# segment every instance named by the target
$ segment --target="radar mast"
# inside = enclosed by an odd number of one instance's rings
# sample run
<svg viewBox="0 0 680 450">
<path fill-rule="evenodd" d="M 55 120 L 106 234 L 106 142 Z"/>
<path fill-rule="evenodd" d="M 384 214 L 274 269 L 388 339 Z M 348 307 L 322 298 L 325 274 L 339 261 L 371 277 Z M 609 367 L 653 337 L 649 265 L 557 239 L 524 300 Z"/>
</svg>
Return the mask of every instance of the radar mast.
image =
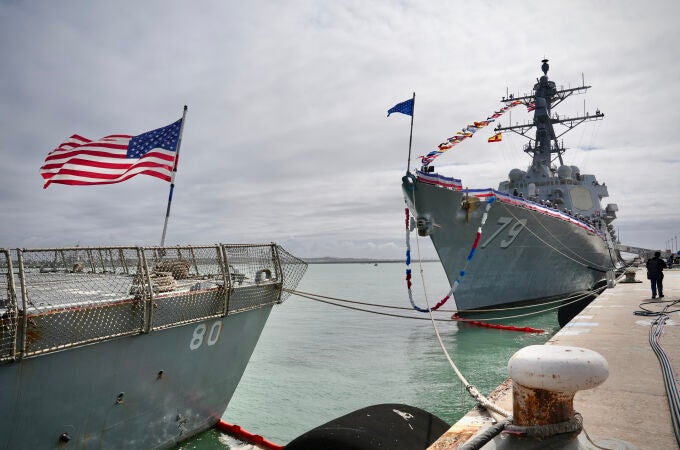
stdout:
<svg viewBox="0 0 680 450">
<path fill-rule="evenodd" d="M 541 67 L 543 74 L 533 88 L 534 94 L 512 98 L 520 101 L 528 107 L 534 107 L 533 121 L 523 124 L 504 126 L 499 125 L 495 128 L 495 132 L 511 131 L 530 140 L 523 150 L 533 158 L 530 170 L 534 176 L 549 176 L 550 167 L 552 162 L 557 158 L 563 164 L 562 155 L 566 150 L 557 139 L 585 121 L 600 120 L 605 116 L 598 109 L 594 114 L 586 113 L 577 117 L 560 117 L 551 110 L 571 95 L 585 93 L 591 86 L 584 85 L 574 88 L 558 89 L 553 81 L 550 81 L 547 74 L 549 69 L 548 59 L 543 59 Z M 555 124 L 566 126 L 566 130 L 555 131 Z M 532 128 L 536 128 L 535 136 L 531 137 L 528 133 Z M 501 102 L 507 102 L 507 98 L 503 98 Z"/>
</svg>

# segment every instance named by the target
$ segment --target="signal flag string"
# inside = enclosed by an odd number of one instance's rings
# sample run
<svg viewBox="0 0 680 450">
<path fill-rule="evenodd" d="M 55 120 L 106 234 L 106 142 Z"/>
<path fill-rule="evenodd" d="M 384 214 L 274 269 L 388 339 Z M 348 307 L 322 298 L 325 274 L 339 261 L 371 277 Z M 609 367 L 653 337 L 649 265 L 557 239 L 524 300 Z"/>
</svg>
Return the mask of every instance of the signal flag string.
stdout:
<svg viewBox="0 0 680 450">
<path fill-rule="evenodd" d="M 516 100 L 509 100 L 503 107 L 496 111 L 485 120 L 472 122 L 474 124 L 469 124 L 453 136 L 446 139 L 446 141 L 439 144 L 436 150 L 431 151 L 426 155 L 420 157 L 422 166 L 428 166 L 436 158 L 448 150 L 469 138 L 473 137 L 478 130 L 487 126 L 501 116 L 510 109 L 523 103 L 522 101 Z M 492 137 L 488 139 L 489 143 L 501 141 L 501 133 L 497 132 Z M 527 105 L 528 111 L 534 110 Z"/>
</svg>

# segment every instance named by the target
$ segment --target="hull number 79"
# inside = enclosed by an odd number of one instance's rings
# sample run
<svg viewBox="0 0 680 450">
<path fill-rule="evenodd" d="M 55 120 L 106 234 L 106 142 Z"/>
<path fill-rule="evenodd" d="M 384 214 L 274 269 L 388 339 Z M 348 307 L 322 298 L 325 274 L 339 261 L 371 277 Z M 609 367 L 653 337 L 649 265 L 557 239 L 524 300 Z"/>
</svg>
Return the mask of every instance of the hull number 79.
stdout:
<svg viewBox="0 0 680 450">
<path fill-rule="evenodd" d="M 497 222 L 500 226 L 486 241 L 481 244 L 481 248 L 485 248 L 492 241 L 507 228 L 509 227 L 507 237 L 507 239 L 503 239 L 500 243 L 500 248 L 506 248 L 511 245 L 522 230 L 526 225 L 526 219 L 515 219 L 508 217 L 500 217 Z"/>
</svg>

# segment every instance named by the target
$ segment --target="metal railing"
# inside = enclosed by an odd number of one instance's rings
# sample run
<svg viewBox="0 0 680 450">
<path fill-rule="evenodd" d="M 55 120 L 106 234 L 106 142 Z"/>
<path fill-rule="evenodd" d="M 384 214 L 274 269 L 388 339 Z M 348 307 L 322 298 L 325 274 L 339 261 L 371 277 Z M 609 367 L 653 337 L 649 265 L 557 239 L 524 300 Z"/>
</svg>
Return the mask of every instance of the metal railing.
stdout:
<svg viewBox="0 0 680 450">
<path fill-rule="evenodd" d="M 5 281 L 0 284 L 0 363 L 118 337 L 147 333 L 162 329 L 237 313 L 281 302 L 288 294 L 283 290 L 296 287 L 306 269 L 306 264 L 274 243 L 266 244 L 158 247 L 85 247 L 0 250 L 0 273 L 5 274 Z"/>
</svg>

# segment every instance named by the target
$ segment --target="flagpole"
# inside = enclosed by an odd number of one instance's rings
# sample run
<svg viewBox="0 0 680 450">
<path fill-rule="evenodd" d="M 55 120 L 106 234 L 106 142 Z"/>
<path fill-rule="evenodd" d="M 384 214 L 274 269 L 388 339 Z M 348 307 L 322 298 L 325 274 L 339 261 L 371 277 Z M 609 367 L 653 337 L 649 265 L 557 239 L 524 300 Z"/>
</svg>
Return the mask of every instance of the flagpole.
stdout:
<svg viewBox="0 0 680 450">
<path fill-rule="evenodd" d="M 407 169 L 406 173 L 408 174 L 410 170 L 411 151 L 412 143 L 413 123 L 414 119 L 415 105 L 415 91 L 413 94 L 413 102 L 411 118 L 411 125 L 409 141 L 409 148 L 407 165 Z"/>
<path fill-rule="evenodd" d="M 166 233 L 169 216 L 171 208 L 171 205 L 174 188 L 174 182 L 178 164 L 181 143 L 187 110 L 188 109 L 187 105 L 184 105 L 182 120 L 180 131 L 175 153 L 175 158 L 172 172 L 171 177 L 171 182 L 166 213 L 162 235 L 160 246 L 163 247 L 165 242 Z"/>
</svg>

